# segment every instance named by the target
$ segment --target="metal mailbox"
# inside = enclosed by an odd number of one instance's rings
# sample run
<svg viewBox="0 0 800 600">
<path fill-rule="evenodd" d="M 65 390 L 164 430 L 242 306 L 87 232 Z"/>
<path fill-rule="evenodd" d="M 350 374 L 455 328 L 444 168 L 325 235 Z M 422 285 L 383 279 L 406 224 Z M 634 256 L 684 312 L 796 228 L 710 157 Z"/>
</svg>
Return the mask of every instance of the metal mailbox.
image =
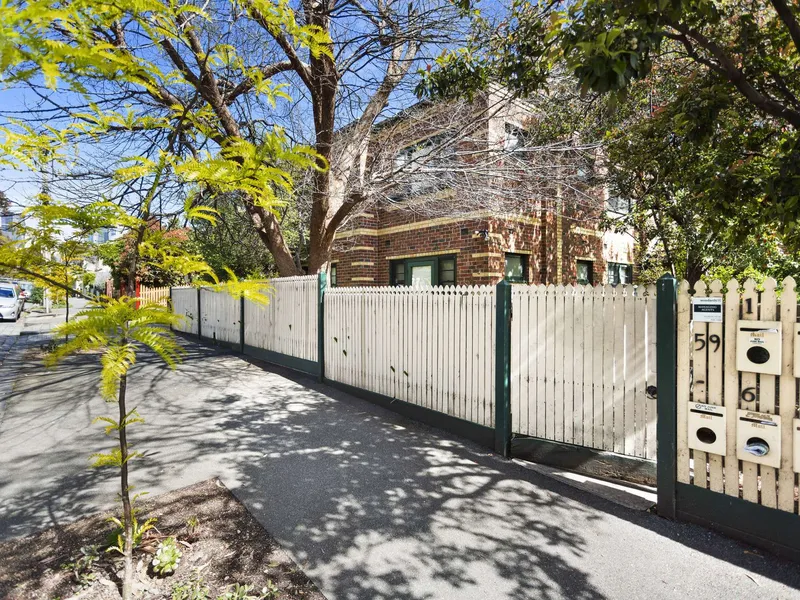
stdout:
<svg viewBox="0 0 800 600">
<path fill-rule="evenodd" d="M 726 408 L 722 406 L 690 402 L 688 409 L 688 444 L 689 448 L 719 455 L 726 455 Z"/>
<path fill-rule="evenodd" d="M 781 449 L 781 416 L 746 410 L 737 410 L 737 458 L 744 461 L 756 463 L 780 469 Z"/>
<path fill-rule="evenodd" d="M 740 320 L 737 325 L 737 344 L 736 348 L 737 362 L 737 369 L 741 371 L 774 375 L 781 375 L 781 321 L 748 321 Z"/>
</svg>

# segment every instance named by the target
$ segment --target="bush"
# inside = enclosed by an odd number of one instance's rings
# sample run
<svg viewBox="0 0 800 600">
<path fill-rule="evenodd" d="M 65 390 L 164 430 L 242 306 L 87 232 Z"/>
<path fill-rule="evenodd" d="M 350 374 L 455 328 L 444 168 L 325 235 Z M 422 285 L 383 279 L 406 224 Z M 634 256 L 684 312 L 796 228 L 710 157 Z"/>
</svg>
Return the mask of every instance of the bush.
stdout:
<svg viewBox="0 0 800 600">
<path fill-rule="evenodd" d="M 39 286 L 34 286 L 29 299 L 30 302 L 36 304 L 43 304 L 44 300 L 44 288 Z"/>
</svg>

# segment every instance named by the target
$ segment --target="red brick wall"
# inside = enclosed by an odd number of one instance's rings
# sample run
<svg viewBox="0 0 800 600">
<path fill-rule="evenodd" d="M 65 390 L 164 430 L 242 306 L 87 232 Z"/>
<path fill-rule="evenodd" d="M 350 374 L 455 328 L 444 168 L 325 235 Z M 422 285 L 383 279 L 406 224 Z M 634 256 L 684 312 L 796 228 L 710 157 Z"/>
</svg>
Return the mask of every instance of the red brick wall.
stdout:
<svg viewBox="0 0 800 600">
<path fill-rule="evenodd" d="M 515 218 L 481 217 L 424 226 L 435 221 L 404 210 L 380 210 L 360 218 L 337 239 L 333 260 L 337 265 L 337 277 L 339 286 L 358 286 L 389 285 L 390 260 L 418 255 L 456 255 L 457 283 L 462 285 L 479 284 L 494 284 L 502 278 L 506 251 L 528 255 L 528 283 L 567 284 L 576 282 L 577 259 L 593 259 L 594 283 L 602 283 L 605 271 L 602 237 L 593 229 L 593 220 L 581 221 L 575 212 L 563 214 L 560 218 L 551 210 L 538 211 Z M 407 230 L 395 231 L 389 229 L 409 226 Z M 370 231 L 359 233 L 359 227 Z"/>
</svg>

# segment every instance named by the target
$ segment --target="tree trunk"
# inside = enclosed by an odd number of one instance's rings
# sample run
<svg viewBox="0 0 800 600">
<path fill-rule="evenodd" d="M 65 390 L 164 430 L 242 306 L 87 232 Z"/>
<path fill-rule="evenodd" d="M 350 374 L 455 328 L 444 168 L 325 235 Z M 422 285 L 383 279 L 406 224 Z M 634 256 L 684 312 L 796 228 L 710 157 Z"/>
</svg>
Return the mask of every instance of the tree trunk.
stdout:
<svg viewBox="0 0 800 600">
<path fill-rule="evenodd" d="M 260 238 L 272 255 L 274 259 L 280 275 L 284 277 L 299 275 L 303 274 L 302 270 L 295 262 L 294 257 L 283 236 L 280 225 L 274 215 L 250 203 L 246 203 L 246 209 Z"/>
<path fill-rule="evenodd" d="M 120 476 L 121 494 L 123 509 L 124 543 L 123 554 L 124 566 L 122 582 L 122 600 L 131 600 L 132 596 L 133 572 L 133 562 L 132 558 L 133 548 L 133 514 L 128 481 L 128 447 L 126 429 L 123 425 L 126 414 L 126 385 L 127 375 L 121 377 L 118 396 L 119 416 L 120 427 L 119 432 L 119 444 L 122 462 Z"/>
</svg>

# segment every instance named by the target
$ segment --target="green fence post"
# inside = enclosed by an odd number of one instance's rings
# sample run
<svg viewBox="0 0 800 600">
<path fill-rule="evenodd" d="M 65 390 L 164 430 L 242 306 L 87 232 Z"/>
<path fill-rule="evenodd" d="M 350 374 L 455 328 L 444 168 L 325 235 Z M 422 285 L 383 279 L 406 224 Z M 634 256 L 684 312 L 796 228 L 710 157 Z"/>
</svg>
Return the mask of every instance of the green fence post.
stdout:
<svg viewBox="0 0 800 600">
<path fill-rule="evenodd" d="M 243 293 L 240 297 L 240 341 L 241 353 L 244 354 L 245 352 L 245 297 Z"/>
<path fill-rule="evenodd" d="M 173 291 L 173 288 L 174 287 L 170 286 L 169 291 L 169 302 L 168 307 L 171 312 L 174 312 Z M 174 328 L 172 324 L 170 324 L 170 330 L 174 332 Z"/>
<path fill-rule="evenodd" d="M 500 281 L 496 287 L 496 309 L 495 404 L 495 451 L 505 457 L 510 456 L 510 446 L 512 430 L 510 405 L 511 321 L 512 314 L 511 299 L 511 285 L 506 281 Z"/>
<path fill-rule="evenodd" d="M 202 334 L 201 303 L 201 289 L 203 288 L 197 287 L 197 309 L 198 329 L 198 333 L 197 331 L 198 338 L 202 338 Z"/>
<path fill-rule="evenodd" d="M 327 284 L 327 278 L 326 273 L 322 272 L 318 274 L 318 313 L 317 317 L 318 321 L 317 352 L 317 356 L 319 371 L 319 381 L 324 383 L 325 375 L 325 363 L 324 340 L 324 297 Z"/>
<path fill-rule="evenodd" d="M 659 515 L 673 520 L 676 515 L 677 446 L 677 281 L 674 276 L 666 274 L 657 281 L 656 321 L 657 367 L 657 507 Z"/>
</svg>

